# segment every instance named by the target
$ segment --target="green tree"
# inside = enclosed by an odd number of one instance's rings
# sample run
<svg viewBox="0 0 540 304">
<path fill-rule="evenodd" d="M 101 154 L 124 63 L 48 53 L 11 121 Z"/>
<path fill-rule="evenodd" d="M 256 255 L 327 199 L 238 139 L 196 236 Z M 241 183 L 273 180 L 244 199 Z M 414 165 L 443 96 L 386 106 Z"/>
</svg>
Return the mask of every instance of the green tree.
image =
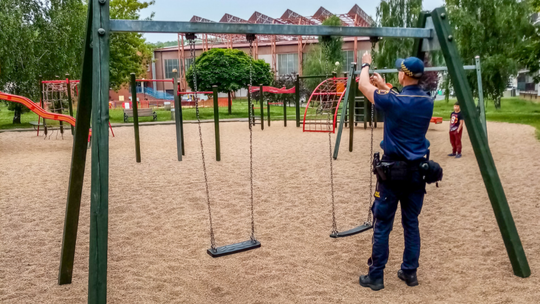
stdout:
<svg viewBox="0 0 540 304">
<path fill-rule="evenodd" d="M 87 3 L 81 0 L 1 0 L 0 6 L 0 89 L 14 94 L 23 95 L 38 102 L 40 87 L 38 83 L 39 75 L 46 79 L 53 79 L 57 76 L 63 78 L 65 73 L 69 73 L 72 80 L 80 77 L 82 61 L 82 53 L 86 26 L 87 8 Z M 124 83 L 128 82 L 129 74 L 134 72 L 142 76 L 146 70 L 146 66 L 151 60 L 151 47 L 145 41 L 141 34 L 133 33 L 113 33 L 111 37 L 111 87 L 117 89 Z M 110 4 L 111 8 L 111 18 L 120 19 L 139 19 L 139 12 L 155 2 L 143 2 L 135 0 L 111 0 Z M 14 123 L 20 123 L 20 114 L 25 108 L 18 104 L 10 103 L 10 109 L 14 110 Z"/>
<path fill-rule="evenodd" d="M 138 76 L 144 76 L 147 70 L 147 65 L 151 63 L 152 53 L 152 47 L 140 33 L 112 33 L 110 44 L 110 87 L 115 90 L 120 89 L 122 85 L 129 83 L 130 74 L 134 73 Z M 123 19 L 140 20 L 140 11 L 154 4 L 155 0 L 147 2 L 136 0 L 110 0 L 110 19 Z M 153 19 L 154 14 L 153 12 L 147 20 Z"/>
<path fill-rule="evenodd" d="M 303 66 L 304 75 L 330 75 L 334 72 L 338 74 L 342 72 L 342 68 L 340 64 L 343 60 L 342 51 L 343 39 L 339 36 L 318 36 L 318 44 L 311 44 Z M 332 15 L 322 22 L 322 25 L 329 26 L 342 26 L 342 23 L 339 17 Z M 305 82 L 307 88 L 313 91 L 320 82 L 320 79 L 306 79 Z"/>
<path fill-rule="evenodd" d="M 383 0 L 377 8 L 376 13 L 376 22 L 375 26 L 380 27 L 416 27 L 419 15 L 422 8 L 422 0 Z M 384 38 L 379 41 L 377 45 L 377 49 L 374 56 L 374 67 L 379 68 L 393 68 L 397 58 L 405 58 L 413 55 L 412 53 L 414 40 L 409 38 Z M 398 86 L 397 74 L 386 74 L 386 81 Z"/>
<path fill-rule="evenodd" d="M 82 41 L 79 37 L 83 31 L 86 9 L 80 0 L 52 0 L 45 3 L 38 0 L 1 0 L 0 8 L 0 89 L 15 94 L 26 96 L 37 102 L 40 94 L 38 80 L 40 74 L 45 78 L 53 79 L 56 75 L 63 77 L 66 72 L 80 65 L 80 55 L 82 48 Z M 20 123 L 20 114 L 25 108 L 19 104 L 11 103 L 9 108 L 14 111 L 14 123 Z M 79 73 L 75 72 L 75 77 Z"/>
<path fill-rule="evenodd" d="M 500 107 L 500 100 L 511 76 L 516 74 L 519 66 L 516 57 L 516 51 L 524 39 L 531 36 L 532 28 L 529 18 L 529 1 L 507 0 L 480 0 L 474 1 L 446 0 L 447 9 L 450 21 L 454 28 L 454 34 L 459 51 L 464 64 L 473 64 L 475 56 L 480 55 L 482 62 L 482 72 L 484 96 L 494 101 L 496 107 Z M 476 74 L 472 73 L 467 76 L 472 89 L 477 94 Z"/>
<path fill-rule="evenodd" d="M 516 53 L 516 57 L 520 65 L 529 69 L 529 73 L 534 76 L 534 82 L 540 82 L 540 73 L 536 73 L 540 70 L 540 23 L 538 23 L 531 32 L 531 34 L 524 38 L 520 45 L 517 49 Z M 532 12 L 539 13 L 540 11 L 540 0 L 531 0 L 531 6 Z"/>
<path fill-rule="evenodd" d="M 217 85 L 219 92 L 226 93 L 236 91 L 242 88 L 248 88 L 250 81 L 250 62 L 252 67 L 252 82 L 253 86 L 257 86 L 261 84 L 266 85 L 271 84 L 273 77 L 271 70 L 270 65 L 263 60 L 255 60 L 251 58 L 243 51 L 230 49 L 212 49 L 203 53 L 195 59 L 195 64 L 197 71 L 197 87 L 198 91 L 213 91 L 212 85 Z M 186 73 L 186 79 L 190 87 L 194 89 L 193 76 L 194 68 L 192 64 Z"/>
</svg>

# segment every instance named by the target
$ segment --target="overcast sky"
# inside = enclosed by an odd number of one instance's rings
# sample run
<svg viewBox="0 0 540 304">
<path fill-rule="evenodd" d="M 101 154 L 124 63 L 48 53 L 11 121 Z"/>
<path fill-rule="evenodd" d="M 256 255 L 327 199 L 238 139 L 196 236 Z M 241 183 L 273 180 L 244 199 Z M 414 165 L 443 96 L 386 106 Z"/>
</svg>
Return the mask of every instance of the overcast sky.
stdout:
<svg viewBox="0 0 540 304">
<path fill-rule="evenodd" d="M 197 0 L 193 1 L 177 0 L 156 0 L 155 4 L 142 11 L 141 17 L 145 18 L 149 16 L 151 12 L 155 12 L 154 20 L 171 21 L 189 21 L 193 15 L 196 15 L 214 21 L 219 21 L 226 12 L 233 15 L 246 20 L 256 11 L 274 18 L 280 18 L 287 8 L 304 16 L 311 16 L 322 6 L 333 13 L 340 14 L 347 13 L 356 3 L 368 14 L 375 19 L 376 8 L 380 1 L 376 0 L 368 1 L 364 0 L 348 1 L 331 1 L 311 0 L 307 1 L 279 0 L 268 0 L 264 1 L 250 0 Z M 176 40 L 176 34 L 144 34 L 149 42 L 166 41 Z M 444 4 L 444 0 L 423 0 L 423 10 L 431 10 Z"/>
</svg>

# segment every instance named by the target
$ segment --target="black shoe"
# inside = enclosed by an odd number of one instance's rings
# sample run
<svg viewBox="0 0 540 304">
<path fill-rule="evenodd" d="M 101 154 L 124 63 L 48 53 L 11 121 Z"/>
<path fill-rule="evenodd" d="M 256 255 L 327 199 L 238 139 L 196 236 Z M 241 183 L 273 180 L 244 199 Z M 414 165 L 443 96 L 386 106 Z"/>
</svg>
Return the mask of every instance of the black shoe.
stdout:
<svg viewBox="0 0 540 304">
<path fill-rule="evenodd" d="M 458 154 L 454 157 L 456 158 L 460 158 L 463 156 L 460 154 Z"/>
<path fill-rule="evenodd" d="M 457 155 L 454 153 L 450 153 L 452 154 L 448 154 L 448 156 L 453 157 Z"/>
<path fill-rule="evenodd" d="M 370 275 L 361 275 L 359 279 L 359 284 L 363 287 L 368 287 L 375 291 L 377 291 L 383 289 L 384 287 L 383 279 L 382 278 L 380 279 L 373 280 L 368 276 Z"/>
<path fill-rule="evenodd" d="M 411 287 L 416 286 L 419 284 L 418 282 L 416 273 L 408 275 L 403 272 L 403 270 L 399 270 L 397 274 L 400 279 L 404 281 L 405 281 L 406 284 Z"/>
</svg>

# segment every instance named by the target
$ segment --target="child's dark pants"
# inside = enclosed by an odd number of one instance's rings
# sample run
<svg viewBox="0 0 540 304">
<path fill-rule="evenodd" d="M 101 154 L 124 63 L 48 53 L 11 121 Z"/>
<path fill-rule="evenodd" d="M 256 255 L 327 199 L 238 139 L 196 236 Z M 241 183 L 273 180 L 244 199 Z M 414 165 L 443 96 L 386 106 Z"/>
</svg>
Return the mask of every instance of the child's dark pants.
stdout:
<svg viewBox="0 0 540 304">
<path fill-rule="evenodd" d="M 455 131 L 450 131 L 450 139 L 452 147 L 452 153 L 455 154 L 461 154 L 462 149 L 462 145 L 461 141 L 462 137 L 462 130 L 458 132 L 457 130 Z"/>
</svg>

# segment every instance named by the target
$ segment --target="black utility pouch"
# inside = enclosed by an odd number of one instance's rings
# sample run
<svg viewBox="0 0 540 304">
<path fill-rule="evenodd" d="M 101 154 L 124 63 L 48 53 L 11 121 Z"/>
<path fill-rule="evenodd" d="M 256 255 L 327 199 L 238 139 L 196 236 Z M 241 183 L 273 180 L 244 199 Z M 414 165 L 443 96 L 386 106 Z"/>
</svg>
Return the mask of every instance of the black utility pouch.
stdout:
<svg viewBox="0 0 540 304">
<path fill-rule="evenodd" d="M 441 166 L 437 163 L 433 161 L 429 160 L 431 161 L 424 162 L 420 164 L 420 167 L 424 177 L 424 181 L 429 184 L 440 181 L 442 180 L 443 176 L 443 170 Z"/>
<path fill-rule="evenodd" d="M 378 163 L 375 168 L 375 173 L 379 181 L 384 181 L 388 180 L 388 167 L 384 165 L 386 163 Z"/>
<path fill-rule="evenodd" d="M 374 154 L 372 166 L 373 174 L 377 175 L 377 180 L 380 181 L 386 181 L 387 179 L 387 168 L 382 166 L 382 164 L 380 158 L 380 154 L 381 153 L 378 152 L 374 153 Z"/>
<path fill-rule="evenodd" d="M 402 161 L 396 161 L 391 163 L 388 170 L 389 174 L 387 175 L 389 175 L 388 179 L 392 181 L 405 181 L 410 179 L 409 170 L 409 166 L 406 162 Z"/>
</svg>

